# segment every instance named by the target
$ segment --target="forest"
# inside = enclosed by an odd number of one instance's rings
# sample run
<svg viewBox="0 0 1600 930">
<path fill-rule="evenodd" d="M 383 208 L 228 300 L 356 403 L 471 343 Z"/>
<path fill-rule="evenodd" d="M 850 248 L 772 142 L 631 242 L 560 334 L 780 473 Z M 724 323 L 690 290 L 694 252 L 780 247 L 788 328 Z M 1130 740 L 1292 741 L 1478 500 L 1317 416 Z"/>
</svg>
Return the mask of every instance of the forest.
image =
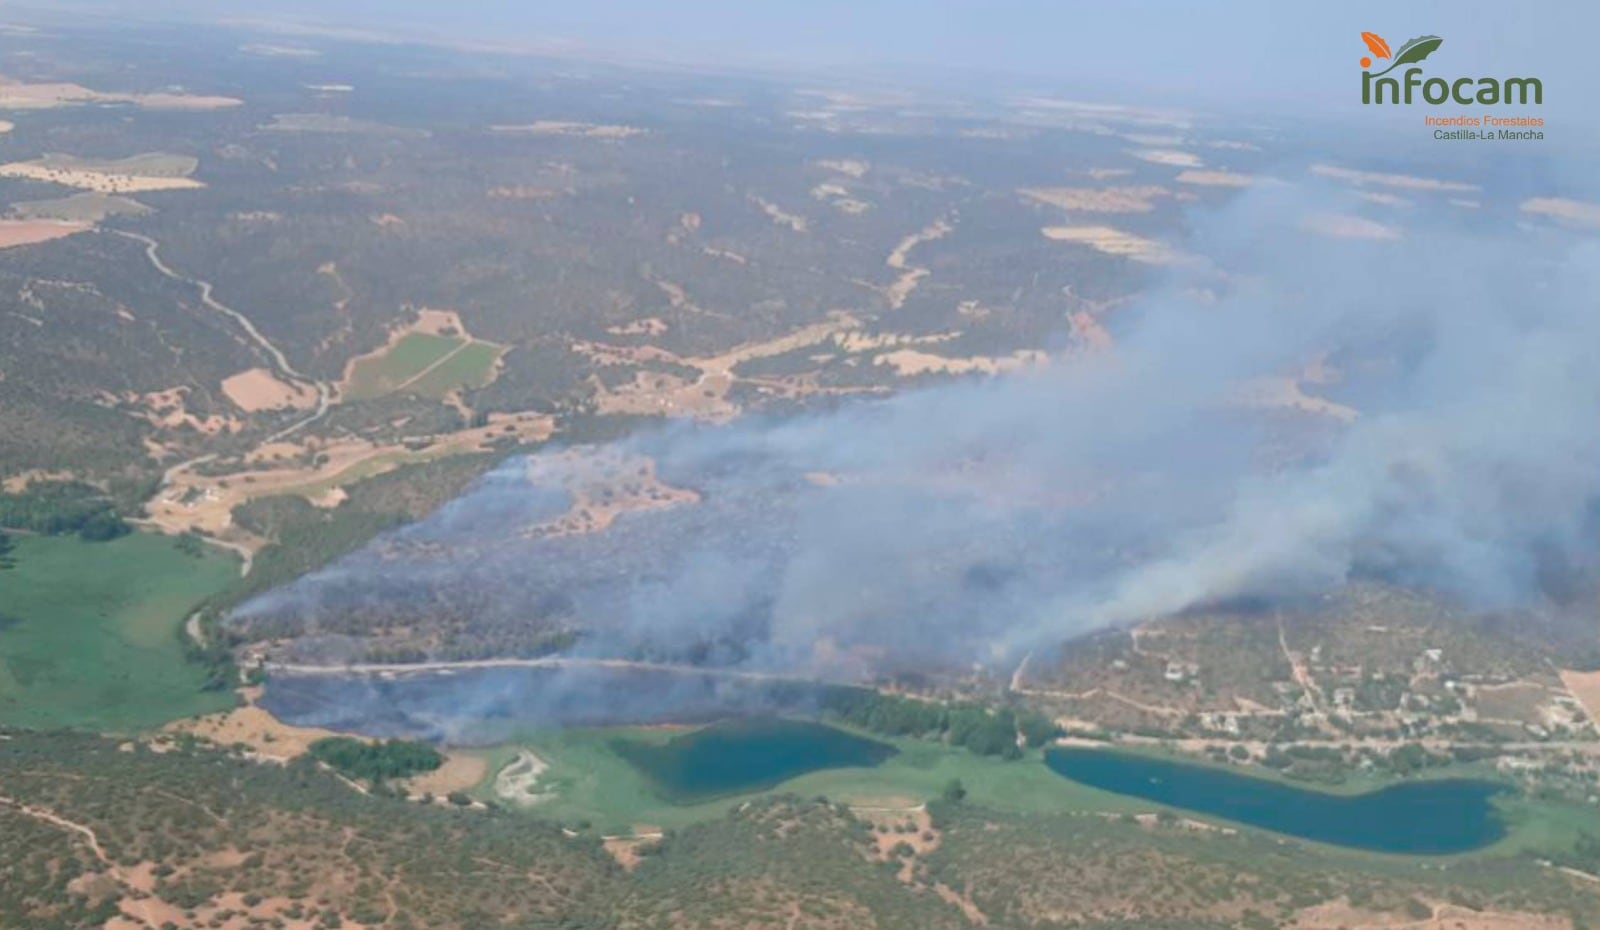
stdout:
<svg viewBox="0 0 1600 930">
<path fill-rule="evenodd" d="M 0 493 L 0 526 L 45 535 L 61 535 L 74 534 L 87 541 L 104 541 L 127 534 L 131 529 L 118 512 L 112 499 L 97 488 L 80 482 L 60 481 L 34 481 L 23 492 Z"/>
</svg>

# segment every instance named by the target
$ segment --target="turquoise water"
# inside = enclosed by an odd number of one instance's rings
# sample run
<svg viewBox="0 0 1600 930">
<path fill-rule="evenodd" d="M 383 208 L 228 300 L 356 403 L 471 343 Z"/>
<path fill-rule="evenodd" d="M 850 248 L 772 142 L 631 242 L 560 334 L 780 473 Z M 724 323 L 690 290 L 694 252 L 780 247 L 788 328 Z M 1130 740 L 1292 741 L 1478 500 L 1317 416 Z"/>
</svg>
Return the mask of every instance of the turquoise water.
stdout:
<svg viewBox="0 0 1600 930">
<path fill-rule="evenodd" d="M 876 766 L 897 752 L 895 747 L 818 723 L 780 719 L 760 719 L 722 722 L 675 737 L 661 745 L 626 739 L 614 740 L 611 748 L 645 775 L 663 798 L 675 803 L 695 803 L 720 796 L 766 789 L 808 772 L 830 768 Z"/>
<path fill-rule="evenodd" d="M 1505 835 L 1504 825 L 1489 800 L 1506 789 L 1492 782 L 1468 779 L 1443 779 L 1406 782 L 1363 794 L 1343 795 L 1305 789 L 1220 769 L 1107 750 L 1058 747 L 1046 752 L 1046 766 L 1061 776 L 1097 788 L 1323 843 L 1391 853 L 1444 854 L 1464 852 L 1491 844 Z"/>
</svg>

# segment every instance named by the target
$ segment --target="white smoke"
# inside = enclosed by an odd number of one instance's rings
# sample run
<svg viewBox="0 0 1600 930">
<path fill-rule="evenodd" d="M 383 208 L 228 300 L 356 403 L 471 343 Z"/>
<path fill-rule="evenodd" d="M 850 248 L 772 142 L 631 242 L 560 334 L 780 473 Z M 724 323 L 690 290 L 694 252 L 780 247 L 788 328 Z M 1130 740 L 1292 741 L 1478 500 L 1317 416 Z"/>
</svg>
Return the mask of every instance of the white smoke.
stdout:
<svg viewBox="0 0 1600 930">
<path fill-rule="evenodd" d="M 1600 251 L 1557 231 L 1466 229 L 1418 210 L 1399 239 L 1333 238 L 1307 229 L 1308 217 L 1366 208 L 1329 189 L 1277 184 L 1257 187 L 1221 214 L 1197 217 L 1188 250 L 1205 257 L 1107 322 L 1117 342 L 1106 355 L 1067 352 L 1039 371 L 924 390 L 785 420 L 751 419 L 718 428 L 675 425 L 626 440 L 619 447 L 654 458 L 667 482 L 697 488 L 700 503 L 628 516 L 595 537 L 528 541 L 504 532 L 507 513 L 530 512 L 526 462 L 511 462 L 432 519 L 241 609 L 239 618 L 302 614 L 311 629 L 329 611 L 419 582 L 474 591 L 474 610 L 509 618 L 552 593 L 570 599 L 588 651 L 621 653 L 691 639 L 717 644 L 707 661 L 805 664 L 846 651 L 890 666 L 932 659 L 972 662 L 1227 598 L 1299 596 L 1337 588 L 1355 571 L 1373 571 L 1481 606 L 1540 605 L 1551 566 L 1585 565 L 1595 551 L 1600 493 Z M 1263 382 L 1300 388 L 1302 409 L 1263 409 L 1240 399 Z M 1296 378 L 1319 359 L 1338 379 Z M 427 540 L 425 555 L 404 556 L 406 541 Z"/>
</svg>

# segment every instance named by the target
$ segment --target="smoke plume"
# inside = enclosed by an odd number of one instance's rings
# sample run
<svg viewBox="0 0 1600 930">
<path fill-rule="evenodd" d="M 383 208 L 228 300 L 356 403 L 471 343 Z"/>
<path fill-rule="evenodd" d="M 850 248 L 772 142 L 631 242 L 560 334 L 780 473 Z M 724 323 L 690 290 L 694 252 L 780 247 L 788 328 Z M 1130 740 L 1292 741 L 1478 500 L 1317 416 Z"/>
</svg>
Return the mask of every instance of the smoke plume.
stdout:
<svg viewBox="0 0 1600 930">
<path fill-rule="evenodd" d="M 1374 572 L 1485 608 L 1544 604 L 1554 570 L 1585 566 L 1595 553 L 1600 497 L 1600 256 L 1594 244 L 1551 229 L 1471 228 L 1446 213 L 1418 208 L 1399 237 L 1333 236 L 1311 218 L 1372 209 L 1328 188 L 1259 185 L 1222 212 L 1190 218 L 1189 255 L 1164 284 L 1106 318 L 1116 344 L 1106 352 L 1064 351 L 1038 370 L 920 390 L 785 419 L 748 418 L 728 425 L 671 424 L 583 454 L 557 450 L 510 460 L 436 515 L 237 611 L 237 623 L 287 617 L 299 633 L 337 632 L 343 611 L 433 608 L 462 612 L 467 628 L 503 631 L 538 622 L 582 631 L 568 652 L 690 659 L 704 664 L 874 671 L 934 662 L 989 663 L 1091 631 L 1238 597 L 1296 597 L 1335 589 L 1356 572 Z M 661 485 L 695 495 L 632 509 L 598 532 L 548 533 L 597 458 L 631 467 L 651 461 Z"/>
</svg>

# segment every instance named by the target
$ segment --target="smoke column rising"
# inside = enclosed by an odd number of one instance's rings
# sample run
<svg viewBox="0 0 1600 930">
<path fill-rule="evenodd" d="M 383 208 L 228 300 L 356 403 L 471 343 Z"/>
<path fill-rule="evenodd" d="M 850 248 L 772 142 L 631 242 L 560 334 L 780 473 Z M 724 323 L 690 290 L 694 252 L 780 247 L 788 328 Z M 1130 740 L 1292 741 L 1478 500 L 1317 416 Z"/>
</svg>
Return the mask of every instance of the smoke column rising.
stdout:
<svg viewBox="0 0 1600 930">
<path fill-rule="evenodd" d="M 783 420 L 751 418 L 726 426 L 671 425 L 616 443 L 615 453 L 653 458 L 664 482 L 699 491 L 700 502 L 624 516 L 604 533 L 529 540 L 515 531 L 566 506 L 545 479 L 565 467 L 554 453 L 510 461 L 433 517 L 239 609 L 236 622 L 287 616 L 312 633 L 349 604 L 401 603 L 421 589 L 470 592 L 473 612 L 509 624 L 554 596 L 585 635 L 575 649 L 605 655 L 709 643 L 700 660 L 753 667 L 817 668 L 832 663 L 878 670 L 920 663 L 994 661 L 1091 631 L 1228 598 L 1301 596 L 1335 588 L 1355 571 L 1375 571 L 1486 607 L 1540 605 L 1551 565 L 1585 565 L 1600 529 L 1600 317 L 1595 313 L 1600 257 L 1594 244 L 1551 229 L 1469 232 L 1420 210 L 1398 239 L 1338 238 L 1307 231 L 1307 218 L 1369 207 L 1327 188 L 1269 183 L 1248 192 L 1222 213 L 1197 217 L 1188 249 L 1199 258 L 1110 321 L 1117 345 L 1105 355 L 1066 354 L 1036 372 L 938 387 Z M 1239 403 L 1249 384 L 1293 374 L 1325 357 L 1338 382 L 1302 385 L 1360 410 L 1351 423 L 1317 412 L 1260 409 Z"/>
</svg>

